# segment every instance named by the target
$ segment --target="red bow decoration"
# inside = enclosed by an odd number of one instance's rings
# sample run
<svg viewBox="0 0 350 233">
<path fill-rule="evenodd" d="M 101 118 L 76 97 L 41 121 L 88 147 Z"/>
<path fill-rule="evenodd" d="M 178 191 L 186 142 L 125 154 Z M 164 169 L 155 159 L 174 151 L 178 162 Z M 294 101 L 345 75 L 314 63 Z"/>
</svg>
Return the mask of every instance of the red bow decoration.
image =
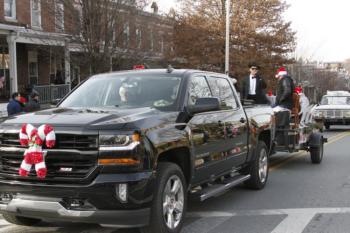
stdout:
<svg viewBox="0 0 350 233">
<path fill-rule="evenodd" d="M 50 148 L 54 147 L 56 140 L 55 133 L 53 129 L 50 125 L 43 125 L 36 129 L 33 125 L 29 124 L 24 124 L 21 129 L 20 134 L 19 132 L 20 144 L 23 146 L 29 146 L 29 148 L 25 151 L 23 160 L 20 167 L 19 171 L 19 175 L 24 177 L 28 176 L 33 165 L 35 166 L 36 173 L 38 178 L 43 179 L 47 176 L 47 170 L 45 162 L 45 158 L 46 152 L 42 150 L 42 146 L 46 141 L 46 147 Z"/>
</svg>

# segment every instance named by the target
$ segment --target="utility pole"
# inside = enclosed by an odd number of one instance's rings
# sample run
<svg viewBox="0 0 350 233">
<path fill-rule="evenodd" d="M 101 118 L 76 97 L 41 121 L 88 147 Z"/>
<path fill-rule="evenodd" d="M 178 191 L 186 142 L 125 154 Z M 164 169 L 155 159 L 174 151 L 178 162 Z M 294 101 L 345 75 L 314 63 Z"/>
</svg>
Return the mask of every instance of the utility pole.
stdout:
<svg viewBox="0 0 350 233">
<path fill-rule="evenodd" d="M 226 0 L 226 38 L 225 55 L 225 72 L 228 76 L 229 72 L 229 51 L 230 27 L 230 0 Z"/>
</svg>

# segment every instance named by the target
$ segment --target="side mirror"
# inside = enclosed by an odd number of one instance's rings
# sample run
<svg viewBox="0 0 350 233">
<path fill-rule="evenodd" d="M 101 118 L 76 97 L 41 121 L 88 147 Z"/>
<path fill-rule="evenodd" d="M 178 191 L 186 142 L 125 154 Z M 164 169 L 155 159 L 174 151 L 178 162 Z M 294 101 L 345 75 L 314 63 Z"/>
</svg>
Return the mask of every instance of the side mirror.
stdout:
<svg viewBox="0 0 350 233">
<path fill-rule="evenodd" d="M 58 104 L 61 100 L 60 98 L 56 99 L 55 99 L 50 102 L 50 105 L 57 106 Z"/>
<path fill-rule="evenodd" d="M 193 106 L 189 106 L 188 105 L 187 110 L 190 115 L 193 115 L 197 113 L 207 112 L 212 111 L 216 111 L 220 110 L 220 102 L 218 98 L 211 97 L 207 97 L 205 98 L 201 98 L 197 99 L 195 105 Z"/>
</svg>

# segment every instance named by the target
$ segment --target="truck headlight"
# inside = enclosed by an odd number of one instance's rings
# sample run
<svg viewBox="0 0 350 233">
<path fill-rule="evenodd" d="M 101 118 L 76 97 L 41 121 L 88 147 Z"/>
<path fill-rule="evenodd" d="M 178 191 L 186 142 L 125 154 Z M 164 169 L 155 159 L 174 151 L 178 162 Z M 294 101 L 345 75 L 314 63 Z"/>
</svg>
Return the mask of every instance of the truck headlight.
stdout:
<svg viewBox="0 0 350 233">
<path fill-rule="evenodd" d="M 99 147 L 100 157 L 98 160 L 98 165 L 139 165 L 140 161 L 136 155 L 137 150 L 135 150 L 140 143 L 141 137 L 139 132 L 135 132 L 129 135 L 128 134 L 124 135 L 100 135 L 99 140 Z"/>
<path fill-rule="evenodd" d="M 133 150 L 136 146 L 140 144 L 140 134 L 139 132 L 135 132 L 129 135 L 100 135 L 99 138 L 99 150 L 102 151 L 112 151 L 110 150 L 117 151 Z"/>
</svg>

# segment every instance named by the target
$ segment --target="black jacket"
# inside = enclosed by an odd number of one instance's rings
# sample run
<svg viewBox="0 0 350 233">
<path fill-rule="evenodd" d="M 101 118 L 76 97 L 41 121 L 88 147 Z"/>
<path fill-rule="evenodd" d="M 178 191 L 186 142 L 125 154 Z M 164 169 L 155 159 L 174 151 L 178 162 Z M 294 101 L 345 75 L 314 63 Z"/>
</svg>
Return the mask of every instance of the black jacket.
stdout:
<svg viewBox="0 0 350 233">
<path fill-rule="evenodd" d="M 40 105 L 36 99 L 30 99 L 28 103 L 26 105 L 24 110 L 27 112 L 32 112 L 40 110 Z"/>
<path fill-rule="evenodd" d="M 264 80 L 258 74 L 256 77 L 256 103 L 260 104 L 264 104 L 267 103 L 267 99 L 264 91 L 267 87 L 267 86 Z M 243 81 L 241 97 L 243 99 L 247 99 L 249 94 L 250 84 L 250 76 L 247 76 Z"/>
<path fill-rule="evenodd" d="M 290 111 L 293 107 L 293 99 L 294 83 L 293 79 L 289 76 L 286 76 L 279 80 L 277 89 L 276 102 L 276 106 L 279 106 L 290 109 Z"/>
</svg>

